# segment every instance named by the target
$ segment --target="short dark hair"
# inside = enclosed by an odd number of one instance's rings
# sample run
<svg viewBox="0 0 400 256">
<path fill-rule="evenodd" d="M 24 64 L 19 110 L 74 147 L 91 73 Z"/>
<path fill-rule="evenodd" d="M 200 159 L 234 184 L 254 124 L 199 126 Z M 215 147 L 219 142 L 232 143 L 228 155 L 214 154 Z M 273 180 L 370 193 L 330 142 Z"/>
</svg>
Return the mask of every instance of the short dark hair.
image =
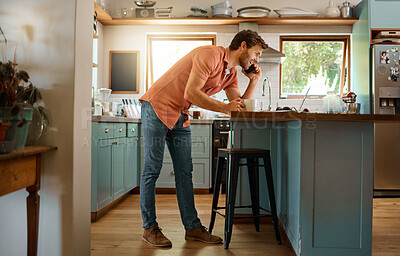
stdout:
<svg viewBox="0 0 400 256">
<path fill-rule="evenodd" d="M 259 36 L 257 32 L 250 30 L 243 30 L 238 33 L 235 36 L 231 42 L 230 47 L 229 45 L 230 50 L 237 50 L 240 46 L 243 41 L 245 41 L 247 45 L 247 48 L 250 48 L 256 45 L 256 44 L 260 44 L 263 50 L 268 48 L 268 44 L 266 44 L 264 40 Z"/>
</svg>

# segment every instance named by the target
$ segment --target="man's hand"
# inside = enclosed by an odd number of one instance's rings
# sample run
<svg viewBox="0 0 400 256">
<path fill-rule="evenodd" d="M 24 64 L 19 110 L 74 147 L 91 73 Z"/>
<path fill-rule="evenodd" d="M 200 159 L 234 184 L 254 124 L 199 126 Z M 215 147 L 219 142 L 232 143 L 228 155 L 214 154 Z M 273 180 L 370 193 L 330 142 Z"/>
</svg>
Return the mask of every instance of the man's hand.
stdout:
<svg viewBox="0 0 400 256">
<path fill-rule="evenodd" d="M 261 78 L 262 73 L 260 67 L 255 63 L 254 62 L 255 71 L 248 74 L 247 74 L 243 68 L 242 69 L 242 73 L 246 76 L 252 81 L 254 80 L 255 81 L 259 81 Z"/>
<path fill-rule="evenodd" d="M 232 111 L 243 111 L 245 107 L 245 104 L 242 102 L 241 98 L 237 98 L 231 101 L 227 104 L 226 105 L 224 109 L 224 113 L 230 115 Z"/>
</svg>

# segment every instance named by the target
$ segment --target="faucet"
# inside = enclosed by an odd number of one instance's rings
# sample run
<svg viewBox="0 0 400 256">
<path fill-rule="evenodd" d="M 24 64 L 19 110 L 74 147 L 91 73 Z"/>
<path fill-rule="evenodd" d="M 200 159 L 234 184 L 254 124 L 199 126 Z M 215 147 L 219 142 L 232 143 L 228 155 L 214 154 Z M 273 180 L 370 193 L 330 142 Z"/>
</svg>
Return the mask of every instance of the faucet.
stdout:
<svg viewBox="0 0 400 256">
<path fill-rule="evenodd" d="M 265 77 L 263 81 L 262 90 L 262 96 L 265 96 L 265 91 L 266 87 L 265 89 L 266 81 L 268 84 L 268 104 L 267 111 L 270 111 L 271 109 L 271 85 L 270 81 L 268 77 Z"/>
</svg>

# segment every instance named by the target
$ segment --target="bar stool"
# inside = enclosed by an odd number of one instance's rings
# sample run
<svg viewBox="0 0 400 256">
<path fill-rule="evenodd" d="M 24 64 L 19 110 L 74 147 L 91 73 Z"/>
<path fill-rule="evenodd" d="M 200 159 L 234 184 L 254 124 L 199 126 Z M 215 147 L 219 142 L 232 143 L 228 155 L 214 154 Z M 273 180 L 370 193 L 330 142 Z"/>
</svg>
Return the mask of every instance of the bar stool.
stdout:
<svg viewBox="0 0 400 256">
<path fill-rule="evenodd" d="M 259 232 L 260 217 L 272 217 L 274 230 L 277 242 L 280 246 L 281 242 L 277 221 L 276 205 L 271 164 L 270 154 L 269 150 L 242 148 L 235 149 L 218 149 L 217 169 L 215 178 L 211 216 L 209 231 L 211 233 L 214 226 L 216 214 L 217 213 L 225 218 L 225 225 L 224 238 L 225 242 L 224 247 L 228 250 L 231 239 L 234 218 L 235 219 L 242 218 L 253 218 L 256 231 Z M 251 198 L 251 206 L 235 206 L 236 193 L 239 169 L 241 165 L 247 165 L 250 186 Z M 259 166 L 264 166 L 267 183 L 271 212 L 259 206 Z M 228 169 L 226 173 L 227 177 L 226 206 L 224 207 L 217 207 L 221 182 L 221 180 L 225 158 L 227 159 L 227 167 Z M 252 208 L 252 216 L 240 217 L 234 217 L 234 208 Z M 246 164 L 239 164 L 242 158 L 246 159 Z M 259 158 L 263 159 L 264 165 L 259 165 Z M 225 209 L 225 215 L 219 212 L 220 209 Z M 260 214 L 260 209 L 268 213 L 266 214 Z"/>
</svg>

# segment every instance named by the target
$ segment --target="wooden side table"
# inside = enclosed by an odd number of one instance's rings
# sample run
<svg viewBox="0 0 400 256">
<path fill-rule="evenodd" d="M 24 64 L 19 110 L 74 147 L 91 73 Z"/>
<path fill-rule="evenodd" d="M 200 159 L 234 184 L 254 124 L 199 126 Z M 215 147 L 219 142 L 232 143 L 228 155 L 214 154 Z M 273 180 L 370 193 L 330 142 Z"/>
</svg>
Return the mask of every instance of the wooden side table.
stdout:
<svg viewBox="0 0 400 256">
<path fill-rule="evenodd" d="M 29 192 L 27 199 L 27 219 L 28 249 L 27 256 L 36 256 L 37 254 L 38 233 L 39 215 L 39 209 L 40 197 L 37 192 L 40 190 L 41 157 L 42 153 L 49 151 L 56 150 L 58 147 L 46 146 L 31 146 L 21 149 L 15 150 L 8 154 L 0 154 L 0 196 L 5 195 L 24 188 Z"/>
</svg>

